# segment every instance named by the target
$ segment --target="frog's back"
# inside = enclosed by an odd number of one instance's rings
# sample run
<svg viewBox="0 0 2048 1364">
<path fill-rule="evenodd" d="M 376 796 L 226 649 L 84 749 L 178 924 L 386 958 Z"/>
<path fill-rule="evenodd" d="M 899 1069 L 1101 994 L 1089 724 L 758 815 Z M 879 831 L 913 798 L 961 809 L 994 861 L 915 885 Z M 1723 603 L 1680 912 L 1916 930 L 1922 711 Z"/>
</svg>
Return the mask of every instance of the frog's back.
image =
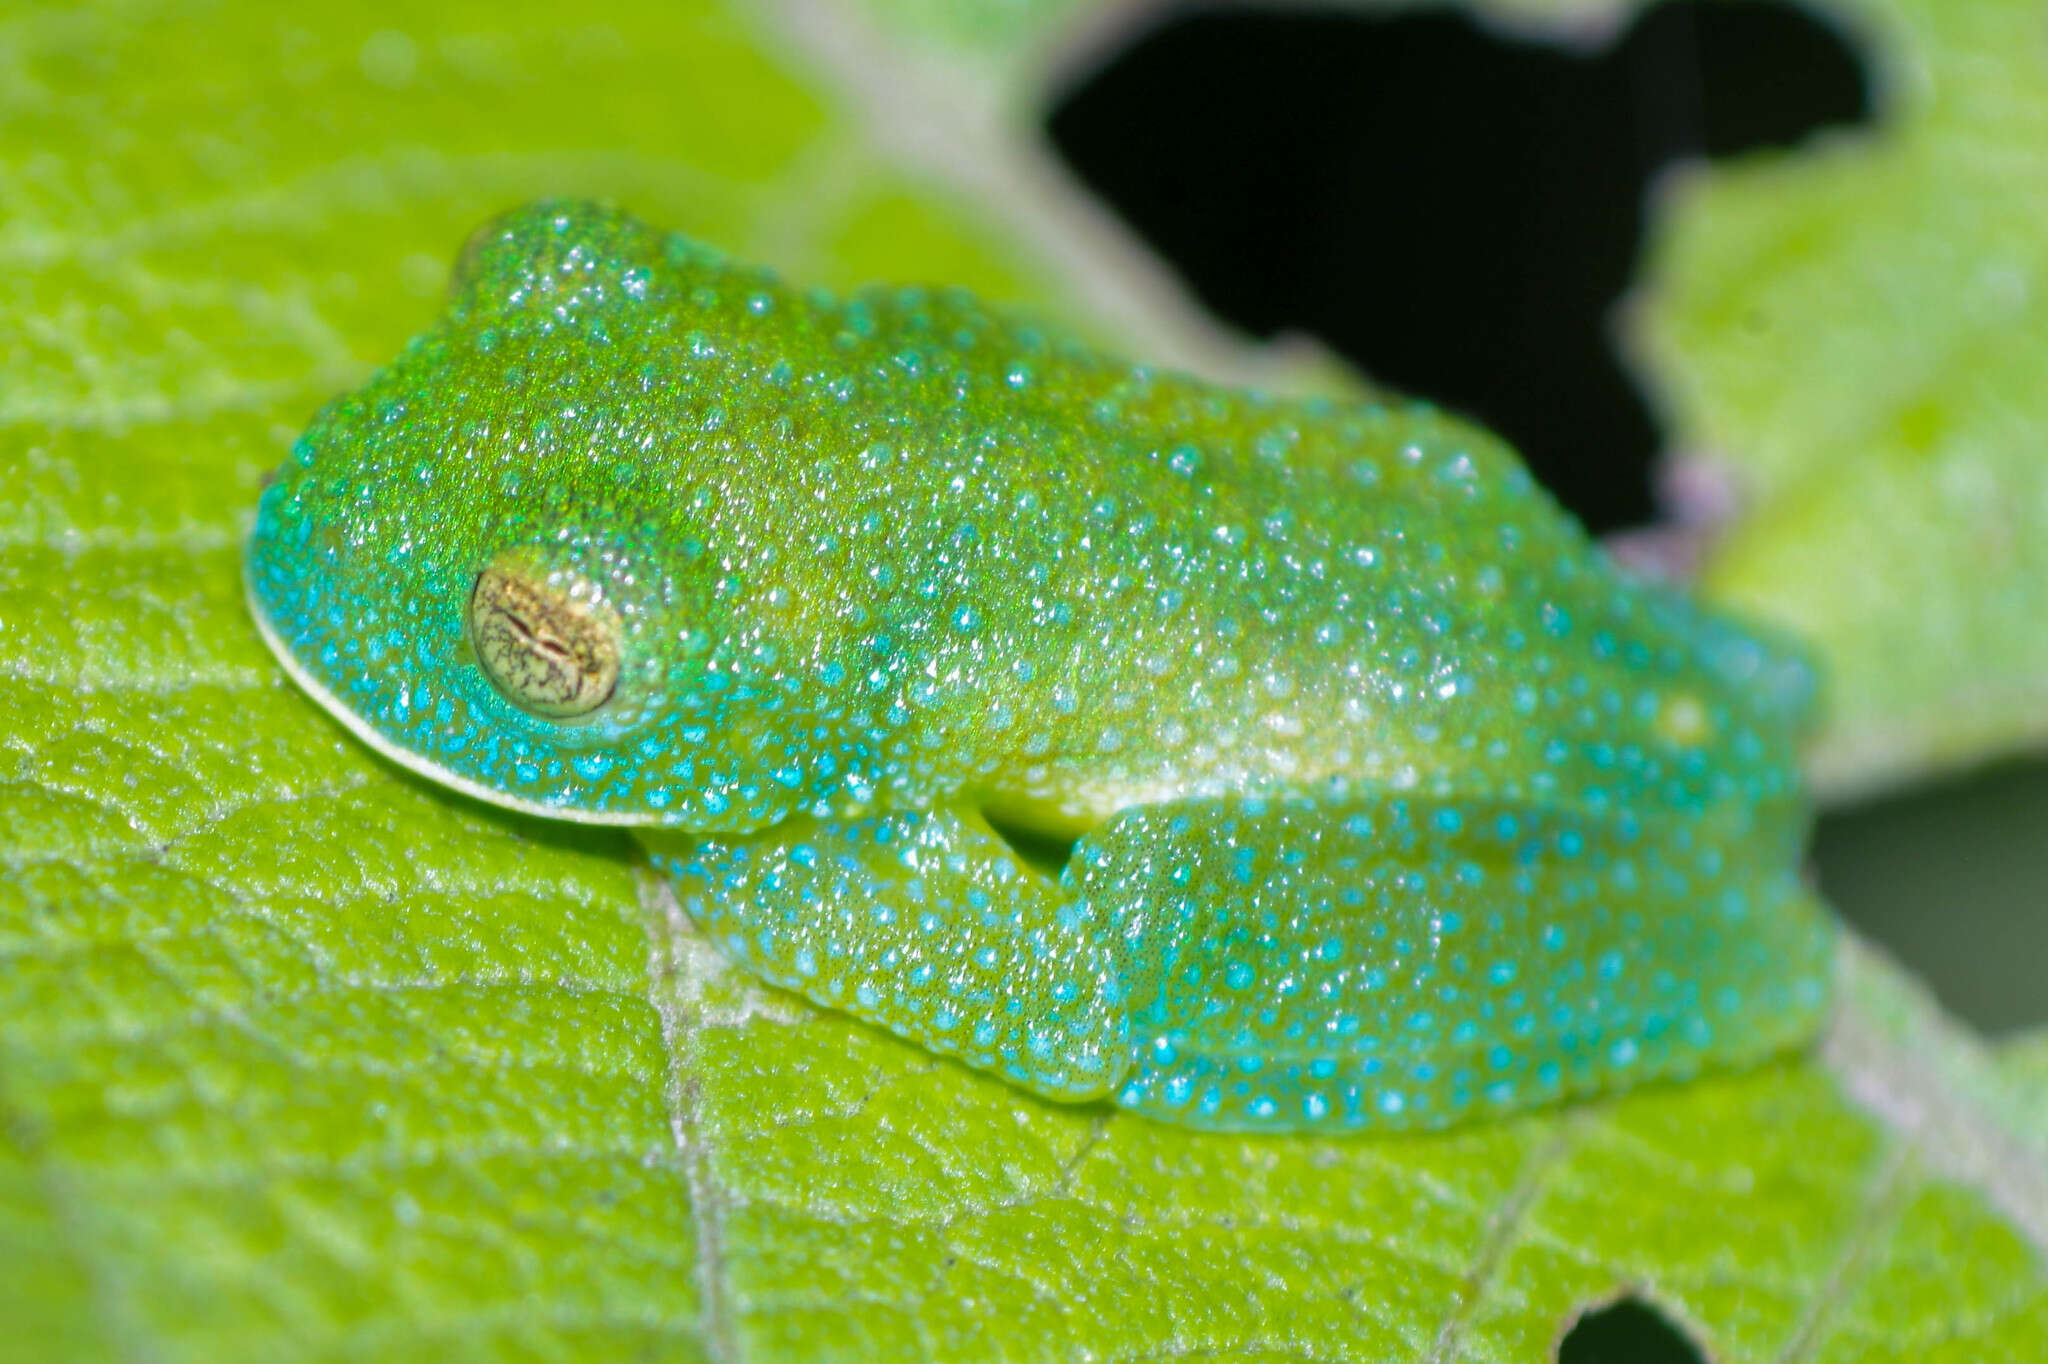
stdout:
<svg viewBox="0 0 2048 1364">
<path fill-rule="evenodd" d="M 951 571 L 939 592 L 928 582 L 895 610 L 955 682 L 950 738 L 997 764 L 981 776 L 997 800 L 1042 813 L 1062 804 L 1076 827 L 1131 803 L 1226 791 L 1346 787 L 1699 814 L 1791 800 L 1791 744 L 1810 691 L 1803 665 L 1671 593 L 1626 577 L 1543 492 L 1501 441 L 1427 406 L 1275 398 L 1121 364 L 1076 342 L 994 314 L 960 294 L 875 291 L 819 316 L 854 320 L 864 338 L 849 345 L 845 326 L 805 357 L 855 398 L 853 419 L 823 403 L 803 425 L 816 436 L 839 426 L 833 467 L 880 474 L 842 478 L 842 489 L 919 562 L 944 562 Z M 876 455 L 876 429 L 902 433 Z"/>
</svg>

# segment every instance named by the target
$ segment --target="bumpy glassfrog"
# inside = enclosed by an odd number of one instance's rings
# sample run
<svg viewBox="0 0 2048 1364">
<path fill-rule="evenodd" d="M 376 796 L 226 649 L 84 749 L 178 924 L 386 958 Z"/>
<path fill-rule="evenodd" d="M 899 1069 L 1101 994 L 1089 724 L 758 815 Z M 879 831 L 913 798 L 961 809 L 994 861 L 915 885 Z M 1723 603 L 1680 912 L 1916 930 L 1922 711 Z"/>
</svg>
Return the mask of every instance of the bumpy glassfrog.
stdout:
<svg viewBox="0 0 2048 1364">
<path fill-rule="evenodd" d="M 1430 1126 L 1759 1057 L 1810 1037 L 1826 1004 L 1831 928 L 1797 874 L 1807 822 L 1793 752 L 1813 683 L 1798 660 L 1612 565 L 1489 434 L 1422 405 L 1280 399 L 1129 365 L 947 290 L 888 288 L 828 298 L 597 205 L 551 202 L 484 228 L 463 252 L 445 314 L 363 387 L 324 409 L 262 498 L 246 559 L 253 613 L 287 672 L 356 734 L 399 763 L 477 798 L 550 818 L 638 826 L 652 862 L 708 937 L 763 978 L 1055 1099 L 1104 1099 L 1167 1121 L 1209 1128 L 1312 1130 Z"/>
</svg>

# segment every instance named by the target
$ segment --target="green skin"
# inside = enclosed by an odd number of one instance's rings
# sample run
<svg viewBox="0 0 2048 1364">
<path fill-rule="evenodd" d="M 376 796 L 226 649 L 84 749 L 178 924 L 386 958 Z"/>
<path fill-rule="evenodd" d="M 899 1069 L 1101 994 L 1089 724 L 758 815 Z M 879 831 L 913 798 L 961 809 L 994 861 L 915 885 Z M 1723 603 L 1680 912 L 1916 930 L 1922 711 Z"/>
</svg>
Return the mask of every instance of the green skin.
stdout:
<svg viewBox="0 0 2048 1364">
<path fill-rule="evenodd" d="M 1796 875 L 1808 819 L 1793 760 L 1813 686 L 1800 662 L 1609 563 L 1492 436 L 1427 408 L 1278 399 L 1130 366 L 949 291 L 890 289 L 824 298 L 603 207 L 562 202 L 519 209 L 472 239 L 443 315 L 389 366 L 320 414 L 262 498 L 246 561 L 254 616 L 290 675 L 362 738 L 403 765 L 484 800 L 555 818 L 634 825 L 683 906 L 712 939 L 763 977 L 1055 1099 L 1103 1099 L 1190 1126 L 1279 1130 L 1422 1127 L 1757 1058 L 1810 1037 L 1825 1008 L 1831 928 Z"/>
</svg>

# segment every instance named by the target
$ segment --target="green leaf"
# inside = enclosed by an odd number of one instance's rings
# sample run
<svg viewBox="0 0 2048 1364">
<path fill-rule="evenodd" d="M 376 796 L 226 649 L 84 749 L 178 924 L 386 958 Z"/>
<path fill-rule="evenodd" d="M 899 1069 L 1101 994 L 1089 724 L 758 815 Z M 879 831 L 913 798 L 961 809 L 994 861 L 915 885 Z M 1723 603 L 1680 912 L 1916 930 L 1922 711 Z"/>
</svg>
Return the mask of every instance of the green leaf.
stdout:
<svg viewBox="0 0 2048 1364">
<path fill-rule="evenodd" d="M 2048 85 L 2042 81 L 2040 8 L 2017 0 L 1864 0 L 1832 7 L 1877 74 L 1877 129 L 1688 176 L 1665 202 L 1640 339 L 1683 452 L 1731 470 L 1745 509 L 1707 564 L 1705 590 L 1725 603 L 1787 625 L 1817 645 L 1831 671 L 1831 724 L 1814 758 L 1818 779 L 1843 793 L 2048 741 L 2048 460 L 2048 237 Z"/>
<path fill-rule="evenodd" d="M 2024 1131 L 2048 1133 L 2048 1028 L 2039 1028 L 2002 1045 L 1997 1052 L 2001 1083 L 2010 1091 L 2015 1109 L 2015 1120 Z"/>
<path fill-rule="evenodd" d="M 1429 1138 L 1249 1140 L 1195 1135 L 1091 1109 L 1054 1107 L 742 979 L 694 937 L 621 836 L 506 816 L 415 780 L 370 756 L 277 674 L 241 608 L 237 550 L 260 479 L 317 407 L 428 320 L 456 244 L 489 213 L 539 193 L 601 193 L 815 281 L 944 276 L 1185 356 L 1228 356 L 1078 231 L 1007 177 L 904 148 L 876 97 L 876 48 L 793 40 L 741 5 L 667 4 L 585 13 L 532 3 L 451 8 L 436 18 L 311 1 L 287 8 L 224 3 L 15 11 L 0 28 L 0 804 L 0 1313 L 9 1345 L 36 1359 L 936 1358 L 1536 1359 L 1580 1309 L 1626 1290 L 1654 1300 L 1720 1359 L 2035 1358 L 2048 1351 L 2048 1157 L 2025 1117 L 2039 1079 L 1959 1035 L 1887 968 L 1850 953 L 1843 1016 L 1824 1054 L 1742 1074 Z M 915 70 L 888 89 L 923 98 Z"/>
</svg>

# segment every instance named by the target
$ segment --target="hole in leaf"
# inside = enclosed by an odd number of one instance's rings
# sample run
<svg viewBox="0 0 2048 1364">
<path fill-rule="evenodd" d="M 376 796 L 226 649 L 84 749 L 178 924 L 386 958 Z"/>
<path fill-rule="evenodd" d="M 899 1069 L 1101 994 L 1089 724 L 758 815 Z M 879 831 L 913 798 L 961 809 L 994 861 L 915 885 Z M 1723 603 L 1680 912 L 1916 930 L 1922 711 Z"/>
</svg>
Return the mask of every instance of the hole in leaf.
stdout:
<svg viewBox="0 0 2048 1364">
<path fill-rule="evenodd" d="M 1007 846 L 1020 863 L 1056 882 L 1070 858 L 1078 838 L 1050 834 L 987 815 L 984 811 L 984 816 L 990 828 Z"/>
<path fill-rule="evenodd" d="M 1705 1352 L 1654 1308 L 1635 1296 L 1628 1296 L 1580 1316 L 1560 1342 L 1556 1358 L 1559 1364 L 1706 1364 Z"/>
<path fill-rule="evenodd" d="M 1646 181 L 1673 160 L 1795 144 L 1817 129 L 1869 120 L 1869 85 L 1856 54 L 1835 29 L 1790 4 L 1691 0 L 1654 7 L 1605 46 L 1584 52 L 1489 32 L 1455 10 L 1389 15 L 1209 9 L 1151 30 L 1065 97 L 1049 116 L 1049 136 L 1075 172 L 1181 272 L 1195 293 L 1221 318 L 1255 335 L 1308 331 L 1376 378 L 1474 416 L 1514 441 L 1538 476 L 1596 532 L 1651 519 L 1649 463 L 1662 442 L 1651 412 L 1610 345 L 1610 312 L 1637 267 Z"/>
<path fill-rule="evenodd" d="M 2042 984 L 2041 965 L 2048 957 L 2048 839 L 2048 762 L 2037 761 L 2000 766 L 1931 788 L 1903 793 L 1830 813 L 1820 821 L 1812 852 L 1824 895 L 1848 920 L 1924 980 L 1948 1009 L 1986 1034 L 1994 1036 L 2048 1023 L 2048 991 Z"/>
</svg>

